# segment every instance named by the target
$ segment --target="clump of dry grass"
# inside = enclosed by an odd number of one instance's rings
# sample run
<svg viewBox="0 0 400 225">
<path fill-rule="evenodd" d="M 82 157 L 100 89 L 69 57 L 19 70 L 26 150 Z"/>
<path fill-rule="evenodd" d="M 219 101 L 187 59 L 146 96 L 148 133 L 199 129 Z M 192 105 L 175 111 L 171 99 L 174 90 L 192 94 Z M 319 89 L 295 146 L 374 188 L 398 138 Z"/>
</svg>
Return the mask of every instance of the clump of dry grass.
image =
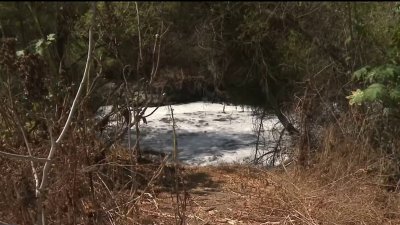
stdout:
<svg viewBox="0 0 400 225">
<path fill-rule="evenodd" d="M 360 151 L 354 143 L 348 140 L 343 139 L 328 146 L 317 155 L 313 165 L 309 169 L 293 166 L 286 170 L 280 169 L 268 170 L 242 165 L 228 165 L 215 167 L 195 168 L 188 170 L 189 173 L 203 173 L 208 175 L 214 184 L 218 184 L 217 191 L 208 193 L 208 197 L 192 194 L 192 205 L 196 205 L 190 214 L 193 218 L 197 217 L 211 224 L 219 224 L 224 218 L 228 218 L 231 224 L 302 224 L 306 225 L 323 224 L 400 224 L 400 197 L 399 193 L 388 191 L 383 184 L 379 164 L 382 160 L 376 154 L 372 154 L 368 149 Z M 335 140 L 333 136 L 326 135 L 326 142 Z M 211 214 L 206 210 L 213 208 Z M 193 222 L 189 224 L 206 224 Z"/>
<path fill-rule="evenodd" d="M 392 163 L 386 160 L 385 155 L 377 153 L 367 145 L 363 145 L 348 137 L 341 136 L 333 127 L 325 131 L 322 148 L 316 155 L 314 163 L 309 169 L 291 168 L 287 173 L 271 174 L 271 179 L 281 184 L 282 188 L 277 190 L 276 195 L 290 210 L 299 220 L 300 224 L 400 224 L 400 194 L 393 192 L 389 192 L 385 183 L 384 164 Z"/>
<path fill-rule="evenodd" d="M 291 172 L 274 178 L 279 180 L 282 184 L 282 188 L 276 192 L 276 197 L 287 205 L 293 216 L 299 219 L 302 224 L 400 224 L 400 199 L 398 195 L 386 191 L 379 186 L 374 184 L 374 178 L 364 170 L 358 170 L 353 173 L 349 174 L 338 179 L 327 182 L 326 178 L 320 179 L 315 171 L 310 171 L 301 175 L 295 172 Z"/>
</svg>

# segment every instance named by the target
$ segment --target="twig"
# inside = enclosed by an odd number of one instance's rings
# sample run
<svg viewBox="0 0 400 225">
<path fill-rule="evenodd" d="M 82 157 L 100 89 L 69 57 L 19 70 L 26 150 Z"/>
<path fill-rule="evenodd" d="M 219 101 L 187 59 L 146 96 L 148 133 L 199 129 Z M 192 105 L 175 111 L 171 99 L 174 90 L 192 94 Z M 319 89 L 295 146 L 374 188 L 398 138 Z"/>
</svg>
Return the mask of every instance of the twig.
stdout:
<svg viewBox="0 0 400 225">
<path fill-rule="evenodd" d="M 127 215 L 129 215 L 131 211 L 132 211 L 134 207 L 137 203 L 142 197 L 147 190 L 153 183 L 161 174 L 163 170 L 170 155 L 171 154 L 169 154 L 165 156 L 160 165 L 157 171 L 156 170 L 153 176 L 150 180 L 147 185 L 144 189 L 140 196 L 139 196 L 133 200 L 126 202 L 128 203 L 122 204 L 124 205 L 131 204 L 129 203 L 135 202 L 131 208 L 130 208 L 126 214 Z"/>
<path fill-rule="evenodd" d="M 38 193 L 39 183 L 39 179 L 37 171 L 34 164 L 34 158 L 36 158 L 32 156 L 32 152 L 27 137 L 25 130 L 21 124 L 18 113 L 14 106 L 10 85 L 10 77 L 8 74 L 7 79 L 7 89 L 9 97 L 9 102 L 11 110 L 11 115 L 15 114 L 14 115 L 13 121 L 17 126 L 20 131 L 21 131 L 29 156 L 26 156 L 9 153 L 3 152 L 3 155 L 7 155 L 9 157 L 16 159 L 26 159 L 30 161 L 31 168 L 35 183 L 35 192 Z M 30 214 L 30 216 L 33 222 L 35 220 L 33 219 Z"/>
<path fill-rule="evenodd" d="M 121 210 L 116 200 L 115 196 L 114 196 L 109 188 L 101 177 L 97 172 L 96 174 L 97 176 L 103 185 L 106 189 L 110 196 L 113 200 L 119 212 L 121 212 Z"/>
<path fill-rule="evenodd" d="M 44 162 L 51 161 L 46 158 L 41 158 L 30 156 L 16 154 L 0 151 L 0 155 L 19 160 L 28 160 L 38 162 Z"/>
<path fill-rule="evenodd" d="M 24 140 L 29 156 L 30 157 L 32 157 L 32 153 L 29 142 L 27 138 L 26 132 L 21 124 L 18 114 L 17 112 L 16 114 L 16 110 L 14 107 L 13 99 L 12 97 L 10 85 L 6 85 L 8 86 L 8 90 L 10 105 L 15 117 L 15 122 L 20 130 Z M 39 179 L 38 174 L 33 161 L 31 159 L 30 163 L 31 165 L 31 169 L 34 177 L 35 185 L 35 186 L 36 191 L 39 185 Z M 8 84 L 10 84 L 9 77 L 8 75 Z"/>
<path fill-rule="evenodd" d="M 83 77 L 80 84 L 79 88 L 74 100 L 68 117 L 64 127 L 56 142 L 58 145 L 65 135 L 68 129 L 76 110 L 76 108 L 78 104 L 78 100 L 82 94 L 84 84 L 86 81 L 88 77 L 91 59 L 92 59 L 93 39 L 92 28 L 94 21 L 89 29 L 89 40 L 88 55 L 86 64 Z M 95 11 L 95 6 L 94 4 L 93 10 Z M 94 15 L 93 17 L 92 21 L 93 19 L 94 20 Z"/>
<path fill-rule="evenodd" d="M 155 40 L 153 52 L 153 67 L 151 73 L 151 78 L 149 84 L 151 85 L 158 70 L 160 58 L 161 46 L 161 41 L 164 34 L 168 31 L 169 27 L 167 28 L 165 32 L 164 33 L 163 30 L 164 25 L 162 21 L 160 32 L 163 32 L 161 35 L 157 34 L 155 36 Z M 158 43 L 158 47 L 157 58 L 156 64 L 154 67 L 154 56 L 156 49 L 157 43 L 157 39 L 159 39 Z"/>
<path fill-rule="evenodd" d="M 151 113 L 145 116 L 142 116 L 145 118 L 151 116 L 159 107 L 158 105 Z"/>
<path fill-rule="evenodd" d="M 5 223 L 7 222 L 0 221 L 0 224 L 3 225 L 12 225 L 7 223 Z"/>
<path fill-rule="evenodd" d="M 174 188 L 176 193 L 176 201 L 177 205 L 175 213 L 175 215 L 178 215 L 179 219 L 175 216 L 176 222 L 176 224 L 182 224 L 180 225 L 186 224 L 186 218 L 185 214 L 186 206 L 186 191 L 184 185 L 183 188 L 183 202 L 182 202 L 180 194 L 179 185 L 178 178 L 179 180 L 179 168 L 178 149 L 178 145 L 176 131 L 175 126 L 176 128 L 175 120 L 173 112 L 173 109 L 171 105 L 169 105 L 170 110 L 171 114 L 170 115 L 172 120 L 173 138 L 173 157 L 175 172 L 175 184 Z M 182 204 L 182 208 L 180 207 L 181 202 Z"/>
<path fill-rule="evenodd" d="M 141 33 L 140 32 L 140 19 L 138 5 L 136 1 L 135 0 L 135 4 L 137 16 L 137 25 L 138 33 L 139 49 L 139 54 L 140 60 L 143 60 L 142 51 Z"/>
<path fill-rule="evenodd" d="M 278 139 L 274 148 L 273 158 L 273 162 L 272 166 L 275 166 L 275 159 L 277 152 L 282 140 L 284 133 L 286 129 L 284 128 L 283 128 L 280 133 L 279 139 Z"/>
<path fill-rule="evenodd" d="M 263 122 L 265 115 L 265 109 L 263 109 L 262 114 L 260 118 L 259 128 L 257 133 L 257 137 L 255 153 L 254 158 L 254 164 L 257 164 L 258 162 L 257 154 L 258 154 L 260 138 L 260 135 L 263 128 Z M 225 105 L 224 106 L 225 108 Z"/>
<path fill-rule="evenodd" d="M 170 110 L 171 114 L 170 114 L 172 121 L 173 137 L 173 159 L 175 166 L 176 167 L 178 163 L 178 154 L 177 143 L 177 139 L 175 127 L 176 125 L 175 126 L 175 121 L 173 111 L 173 109 L 170 104 L 169 106 Z"/>
</svg>

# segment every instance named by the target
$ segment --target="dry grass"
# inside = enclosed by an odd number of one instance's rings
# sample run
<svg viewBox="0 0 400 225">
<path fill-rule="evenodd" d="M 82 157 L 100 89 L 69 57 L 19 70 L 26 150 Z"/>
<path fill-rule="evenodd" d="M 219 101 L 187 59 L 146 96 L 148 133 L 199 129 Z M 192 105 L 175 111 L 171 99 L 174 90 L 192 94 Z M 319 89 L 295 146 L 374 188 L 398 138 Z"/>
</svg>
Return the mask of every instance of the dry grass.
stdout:
<svg viewBox="0 0 400 225">
<path fill-rule="evenodd" d="M 188 201 L 187 224 L 302 224 L 306 225 L 335 224 L 341 225 L 362 224 L 400 224 L 400 192 L 390 192 L 385 182 L 384 169 L 389 162 L 384 156 L 375 152 L 366 145 L 360 145 L 348 138 L 336 136 L 334 129 L 327 129 L 324 135 L 322 150 L 316 155 L 313 164 L 308 168 L 301 168 L 294 165 L 286 170 L 278 168 L 274 170 L 268 170 L 242 165 L 227 165 L 215 167 L 191 167 L 185 169 L 185 178 L 189 196 Z M 167 215 L 173 217 L 173 209 L 166 210 L 161 206 L 171 204 L 168 192 L 161 192 L 158 196 L 158 208 L 150 207 L 146 210 L 152 212 L 154 224 L 160 224 Z"/>
<path fill-rule="evenodd" d="M 188 224 L 372 224 L 400 224 L 400 195 L 387 192 L 379 186 L 374 184 L 373 179 L 365 170 L 359 170 L 340 179 L 326 182 L 326 179 L 321 179 L 314 170 L 300 172 L 290 168 L 287 173 L 282 171 L 266 171 L 245 166 L 224 166 L 220 167 L 209 167 L 188 169 L 187 173 L 202 174 L 207 174 L 215 187 L 200 186 L 190 191 L 190 210 Z"/>
<path fill-rule="evenodd" d="M 245 165 L 223 165 L 216 167 L 186 167 L 181 170 L 177 177 L 174 168 L 155 163 L 132 165 L 130 155 L 118 149 L 108 155 L 103 163 L 94 167 L 86 164 L 84 159 L 77 160 L 72 163 L 62 159 L 79 158 L 75 155 L 59 159 L 60 166 L 54 168 L 55 179 L 49 192 L 47 207 L 50 217 L 49 224 L 177 224 L 177 206 L 186 213 L 186 224 L 247 224 L 251 225 L 270 224 L 302 224 L 306 225 L 323 224 L 371 224 L 400 224 L 400 194 L 396 192 L 389 192 L 384 184 L 382 169 L 388 161 L 365 146 L 359 146 L 350 140 L 336 136 L 332 129 L 326 131 L 323 150 L 317 154 L 313 165 L 306 169 L 294 166 L 286 169 L 267 170 Z M 23 180 L 30 177 L 29 166 L 9 160 L 3 160 L 2 169 L 8 172 L 1 174 L 0 222 L 23 224 L 30 224 L 33 206 L 29 204 L 29 193 L 24 192 Z M 179 195 L 181 199 L 179 205 L 176 199 L 175 178 L 179 180 Z M 18 174 L 16 168 L 22 169 Z M 25 187 L 26 191 L 33 188 Z M 83 155 L 77 150 L 77 155 Z M 135 175 L 132 180 L 132 170 Z M 27 186 L 33 185 L 28 182 Z"/>
</svg>

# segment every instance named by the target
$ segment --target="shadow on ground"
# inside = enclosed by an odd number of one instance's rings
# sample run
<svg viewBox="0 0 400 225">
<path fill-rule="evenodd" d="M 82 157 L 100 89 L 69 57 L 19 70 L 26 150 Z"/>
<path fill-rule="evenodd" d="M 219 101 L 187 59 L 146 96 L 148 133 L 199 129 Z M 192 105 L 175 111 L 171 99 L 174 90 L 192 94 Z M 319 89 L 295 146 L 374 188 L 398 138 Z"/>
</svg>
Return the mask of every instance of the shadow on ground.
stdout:
<svg viewBox="0 0 400 225">
<path fill-rule="evenodd" d="M 174 167 L 165 167 L 165 173 L 161 180 L 159 184 L 162 188 L 163 191 L 175 192 L 176 186 L 175 186 L 178 181 L 178 187 L 180 191 L 185 190 L 194 193 L 194 192 L 199 193 L 203 193 L 215 191 L 219 189 L 220 183 L 213 180 L 210 175 L 204 172 L 186 171 L 181 171 L 180 175 L 176 176 Z"/>
<path fill-rule="evenodd" d="M 194 172 L 185 176 L 186 183 L 186 188 L 191 189 L 200 188 L 198 187 L 205 188 L 217 188 L 220 186 L 219 183 L 216 182 L 211 179 L 210 175 L 204 172 Z"/>
</svg>

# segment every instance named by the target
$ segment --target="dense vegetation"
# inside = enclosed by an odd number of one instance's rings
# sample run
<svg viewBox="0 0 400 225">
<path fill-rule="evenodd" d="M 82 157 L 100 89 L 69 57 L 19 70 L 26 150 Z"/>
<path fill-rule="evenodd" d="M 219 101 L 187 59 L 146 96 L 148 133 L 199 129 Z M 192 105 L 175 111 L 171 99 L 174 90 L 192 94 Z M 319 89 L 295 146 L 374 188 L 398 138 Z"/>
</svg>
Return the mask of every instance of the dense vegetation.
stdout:
<svg viewBox="0 0 400 225">
<path fill-rule="evenodd" d="M 81 168 L 118 161 L 117 150 L 109 151 L 127 131 L 124 125 L 107 142 L 98 137 L 113 114 L 120 114 L 139 135 L 139 123 L 145 122 L 146 109 L 150 106 L 205 99 L 235 104 L 250 105 L 257 111 L 275 114 L 297 144 L 293 150 L 293 160 L 304 170 L 318 164 L 330 151 L 342 156 L 332 160 L 354 160 L 380 162 L 372 169 L 383 177 L 381 182 L 389 190 L 399 190 L 400 181 L 399 105 L 400 101 L 400 6 L 393 2 L 382 3 L 374 2 L 365 3 L 345 2 L 335 3 L 287 2 L 262 3 L 250 2 L 105 2 L 99 3 L 45 2 L 0 2 L 0 146 L 1 156 L 0 219 L 20 224 L 44 223 L 55 224 L 103 224 L 101 212 L 88 212 L 78 206 L 83 199 L 96 204 L 112 204 L 120 198 L 101 203 L 109 194 L 102 185 L 107 183 L 114 190 L 129 189 L 121 198 L 135 199 L 136 191 L 155 181 L 152 176 L 157 167 L 133 175 L 140 166 L 141 154 L 139 142 L 134 143 L 134 153 L 124 158 L 132 165 L 132 175 L 116 165 L 95 170 Z M 94 117 L 102 105 L 115 105 L 114 110 L 100 121 Z M 128 223 L 123 216 L 113 218 L 119 224 Z M 57 146 L 57 151 L 52 156 L 48 155 L 50 147 Z M 122 187 L 124 179 L 130 179 L 129 187 Z M 129 107 L 133 107 L 133 119 L 128 114 Z M 131 208 L 126 215 L 138 210 Z M 74 102 L 76 111 L 70 108 Z M 81 94 L 75 98 L 79 88 Z"/>
</svg>

